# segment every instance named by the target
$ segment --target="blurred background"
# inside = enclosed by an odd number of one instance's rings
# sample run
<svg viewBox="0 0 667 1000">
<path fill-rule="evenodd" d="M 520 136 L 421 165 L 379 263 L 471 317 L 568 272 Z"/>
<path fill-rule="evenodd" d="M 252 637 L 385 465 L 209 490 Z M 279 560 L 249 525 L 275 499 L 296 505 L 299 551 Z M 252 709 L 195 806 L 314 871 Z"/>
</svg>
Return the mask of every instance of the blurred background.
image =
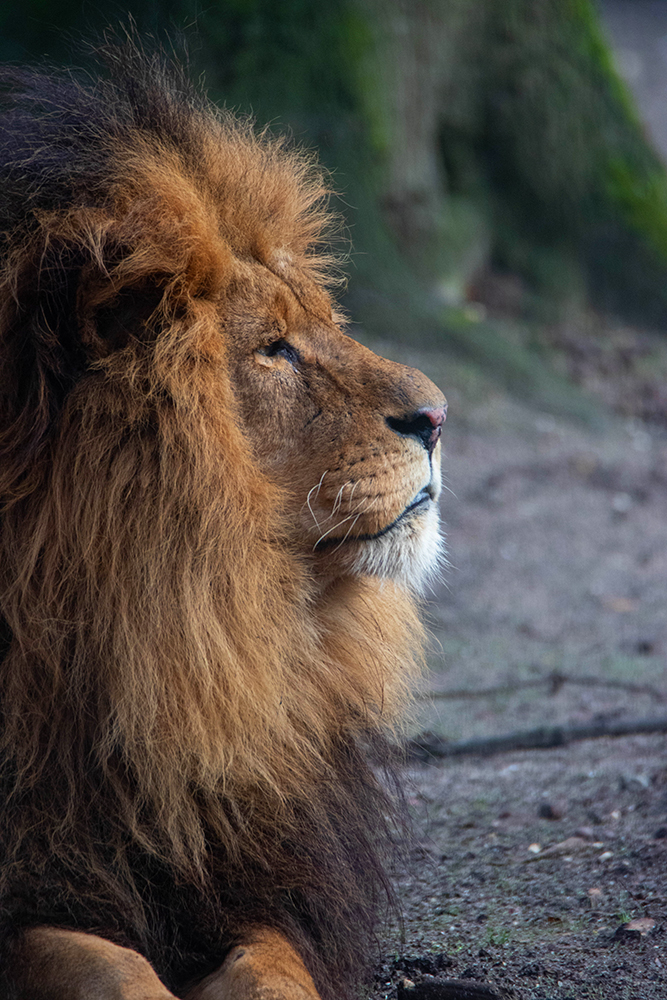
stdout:
<svg viewBox="0 0 667 1000">
<path fill-rule="evenodd" d="M 353 319 L 352 333 L 382 354 L 419 366 L 438 382 L 450 399 L 444 462 L 447 485 L 443 506 L 451 565 L 430 596 L 433 670 L 415 727 L 457 738 L 550 722 L 646 715 L 661 697 L 667 642 L 667 178 L 667 3 L 662 0 L 342 0 L 240 0 L 133 0 L 130 11 L 140 31 L 184 40 L 194 76 L 203 73 L 211 97 L 313 147 L 331 171 L 351 247 L 344 303 Z M 84 64 L 79 38 L 127 21 L 127 6 L 81 4 L 79 0 L 6 0 L 0 9 L 0 59 Z"/>
</svg>

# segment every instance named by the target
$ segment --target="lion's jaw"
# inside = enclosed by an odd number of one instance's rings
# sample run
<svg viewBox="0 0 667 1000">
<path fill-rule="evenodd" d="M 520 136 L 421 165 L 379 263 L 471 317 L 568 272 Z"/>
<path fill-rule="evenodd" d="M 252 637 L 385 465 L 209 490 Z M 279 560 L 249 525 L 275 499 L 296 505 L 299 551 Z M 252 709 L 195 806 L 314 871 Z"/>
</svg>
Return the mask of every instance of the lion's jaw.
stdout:
<svg viewBox="0 0 667 1000">
<path fill-rule="evenodd" d="M 440 565 L 443 549 L 439 528 L 440 462 L 440 432 L 447 404 L 436 386 L 420 372 L 379 357 L 341 332 L 332 317 L 328 299 L 300 281 L 295 295 L 291 276 L 255 267 L 252 285 L 263 292 L 253 311 L 265 318 L 250 336 L 247 324 L 240 318 L 232 337 L 245 337 L 248 347 L 232 378 L 245 426 L 260 463 L 286 489 L 289 519 L 297 534 L 297 546 L 311 563 L 316 578 L 325 584 L 344 576 L 373 576 L 392 579 L 414 592 L 422 589 Z"/>
<path fill-rule="evenodd" d="M 416 592 L 422 592 L 439 570 L 444 559 L 444 542 L 440 527 L 438 503 L 440 492 L 440 445 L 431 459 L 431 477 L 428 484 L 405 509 L 395 522 L 375 537 L 365 538 L 351 543 L 345 559 L 351 573 L 357 575 L 371 575 L 393 579 Z"/>
<path fill-rule="evenodd" d="M 413 592 L 422 592 L 441 566 L 444 555 L 444 543 L 440 529 L 439 500 L 441 489 L 440 463 L 441 447 L 439 442 L 430 455 L 416 443 L 406 442 L 401 454 L 390 457 L 389 474 L 395 476 L 391 497 L 383 496 L 381 482 L 377 492 L 371 492 L 378 473 L 371 469 L 364 477 L 350 473 L 365 461 L 353 457 L 348 466 L 332 475 L 327 468 L 310 492 L 299 512 L 303 536 L 313 557 L 318 576 L 325 581 L 346 575 L 371 576 L 394 580 Z M 384 455 L 374 455 L 381 464 L 388 459 Z M 327 477 L 333 479 L 325 491 Z"/>
</svg>

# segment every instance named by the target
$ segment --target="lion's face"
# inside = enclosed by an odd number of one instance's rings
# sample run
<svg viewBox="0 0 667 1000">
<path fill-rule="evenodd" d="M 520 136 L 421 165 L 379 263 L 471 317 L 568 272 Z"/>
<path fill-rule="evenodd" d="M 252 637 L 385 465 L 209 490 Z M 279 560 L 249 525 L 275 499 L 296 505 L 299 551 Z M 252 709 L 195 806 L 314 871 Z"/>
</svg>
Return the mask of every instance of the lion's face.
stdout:
<svg viewBox="0 0 667 1000">
<path fill-rule="evenodd" d="M 273 271 L 256 263 L 234 285 L 241 289 L 227 306 L 227 336 L 233 345 L 232 376 L 244 428 L 263 467 L 286 488 L 291 499 L 291 514 L 306 552 L 312 556 L 317 573 L 325 579 L 351 574 L 370 574 L 394 578 L 418 588 L 436 567 L 441 546 L 438 530 L 438 499 L 440 491 L 440 430 L 446 414 L 446 400 L 434 384 L 417 370 L 385 360 L 342 333 L 332 312 L 328 294 L 284 265 Z"/>
</svg>

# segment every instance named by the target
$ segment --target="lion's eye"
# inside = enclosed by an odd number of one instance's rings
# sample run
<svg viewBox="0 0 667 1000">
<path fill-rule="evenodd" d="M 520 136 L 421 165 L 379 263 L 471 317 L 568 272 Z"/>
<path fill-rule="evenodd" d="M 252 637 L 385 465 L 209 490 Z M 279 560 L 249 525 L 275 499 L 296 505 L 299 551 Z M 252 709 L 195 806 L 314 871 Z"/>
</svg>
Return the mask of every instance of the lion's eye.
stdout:
<svg viewBox="0 0 667 1000">
<path fill-rule="evenodd" d="M 258 356 L 258 360 L 267 359 L 283 358 L 291 364 L 295 368 L 300 359 L 298 351 L 285 339 L 280 338 L 256 350 L 254 355 Z"/>
</svg>

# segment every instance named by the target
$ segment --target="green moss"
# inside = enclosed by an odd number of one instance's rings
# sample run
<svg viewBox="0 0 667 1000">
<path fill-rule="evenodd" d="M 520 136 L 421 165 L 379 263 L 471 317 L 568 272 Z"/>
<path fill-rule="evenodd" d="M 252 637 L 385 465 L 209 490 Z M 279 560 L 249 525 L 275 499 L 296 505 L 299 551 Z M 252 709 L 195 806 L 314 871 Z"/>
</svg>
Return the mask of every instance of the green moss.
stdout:
<svg viewBox="0 0 667 1000">
<path fill-rule="evenodd" d="M 573 265 L 579 268 L 594 298 L 603 297 L 612 286 L 617 307 L 643 301 L 647 315 L 662 315 L 667 264 L 667 179 L 664 168 L 644 137 L 631 96 L 615 70 L 594 5 L 586 0 L 508 0 L 496 6 L 488 49 L 492 56 L 486 81 L 487 123 L 480 143 L 497 219 L 496 255 L 502 263 L 517 268 L 522 254 L 531 261 L 550 252 L 565 263 L 561 293 L 567 295 Z M 545 282 L 530 265 L 521 271 L 548 296 L 558 296 L 558 281 Z M 638 242 L 645 244 L 643 258 L 655 258 L 638 274 L 632 264 Z M 544 274 L 557 275 L 559 267 L 546 269 Z"/>
<path fill-rule="evenodd" d="M 638 234 L 643 235 L 661 257 L 667 262 L 667 176 L 662 168 L 658 168 L 641 172 L 620 158 L 609 160 L 606 166 L 608 197 L 619 209 L 627 225 Z"/>
</svg>

